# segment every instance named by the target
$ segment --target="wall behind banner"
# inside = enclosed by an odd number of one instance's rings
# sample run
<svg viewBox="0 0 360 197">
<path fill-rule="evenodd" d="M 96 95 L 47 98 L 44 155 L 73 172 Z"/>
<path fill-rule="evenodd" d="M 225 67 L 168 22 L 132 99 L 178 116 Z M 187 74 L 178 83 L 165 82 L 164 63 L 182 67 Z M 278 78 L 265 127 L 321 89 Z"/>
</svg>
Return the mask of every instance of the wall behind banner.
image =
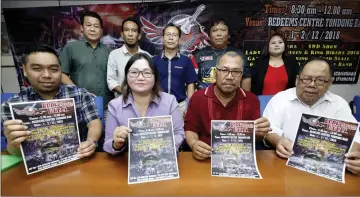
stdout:
<svg viewBox="0 0 360 197">
<path fill-rule="evenodd" d="M 291 53 L 303 62 L 309 54 L 323 55 L 328 58 L 332 58 L 336 68 L 336 83 L 352 84 L 354 85 L 333 85 L 332 91 L 343 96 L 348 102 L 355 95 L 360 93 L 360 86 L 357 82 L 359 70 L 358 66 L 360 45 L 359 47 L 359 38 L 355 35 L 359 30 L 359 24 L 355 22 L 359 18 L 357 14 L 360 10 L 358 1 L 333 1 L 329 4 L 324 1 L 263 1 L 237 1 L 233 3 L 203 3 L 205 9 L 201 11 L 202 0 L 195 3 L 166 4 L 162 3 L 97 5 L 70 6 L 14 9 L 4 10 L 16 65 L 20 85 L 23 85 L 22 73 L 19 65 L 22 53 L 28 42 L 39 41 L 50 44 L 59 51 L 65 43 L 82 38 L 78 22 L 79 13 L 87 9 L 99 12 L 105 20 L 105 32 L 103 41 L 113 48 L 122 46 L 122 40 L 119 34 L 121 21 L 132 14 L 138 17 L 145 26 L 152 30 L 158 30 L 170 21 L 174 22 L 194 15 L 194 20 L 190 29 L 190 33 L 182 37 L 182 51 L 188 53 L 193 50 L 208 45 L 207 30 L 208 32 L 207 22 L 214 16 L 227 19 L 232 35 L 230 39 L 233 45 L 243 49 L 247 53 L 250 65 L 261 49 L 270 32 L 278 31 L 286 35 L 291 44 Z M 162 43 L 161 36 L 145 30 L 141 43 L 141 47 L 153 54 L 161 53 Z M 199 16 L 195 17 L 196 10 L 200 11 Z M 343 54 L 346 48 L 348 54 Z"/>
</svg>

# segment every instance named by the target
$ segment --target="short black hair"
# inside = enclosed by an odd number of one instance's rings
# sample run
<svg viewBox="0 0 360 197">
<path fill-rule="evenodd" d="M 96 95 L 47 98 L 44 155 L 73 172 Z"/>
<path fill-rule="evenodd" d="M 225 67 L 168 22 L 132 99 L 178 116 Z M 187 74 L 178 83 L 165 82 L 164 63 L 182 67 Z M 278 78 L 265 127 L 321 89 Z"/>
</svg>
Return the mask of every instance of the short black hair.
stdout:
<svg viewBox="0 0 360 197">
<path fill-rule="evenodd" d="M 328 60 L 323 57 L 319 56 L 320 57 L 313 56 L 311 57 L 299 67 L 299 71 L 298 74 L 300 75 L 303 70 L 308 63 L 312 61 L 322 61 L 326 63 L 327 64 L 329 68 L 330 76 L 333 77 L 334 75 L 333 76 L 334 72 L 334 69 L 333 62 Z"/>
<path fill-rule="evenodd" d="M 86 12 L 82 13 L 80 20 L 81 20 L 81 25 L 85 24 L 84 23 L 84 20 L 86 16 L 93 17 L 98 19 L 100 23 L 100 26 L 103 27 L 103 22 L 99 14 L 95 12 L 91 11 L 84 11 Z"/>
<path fill-rule="evenodd" d="M 211 29 L 212 27 L 217 25 L 221 23 L 222 23 L 228 27 L 227 22 L 225 18 L 215 18 L 217 19 L 213 19 L 208 22 L 207 27 L 208 27 L 207 30 L 208 35 L 210 35 L 211 31 Z M 227 32 L 230 34 L 230 31 Z"/>
<path fill-rule="evenodd" d="M 35 43 L 35 44 L 28 45 L 30 46 L 26 49 L 26 51 L 24 55 L 23 64 L 26 64 L 28 60 L 28 56 L 35 53 L 40 52 L 46 53 L 50 53 L 56 56 L 59 61 L 58 56 L 58 55 L 56 51 L 51 47 L 45 44 L 39 43 Z"/>
<path fill-rule="evenodd" d="M 123 27 L 124 29 L 124 24 L 129 21 L 134 22 L 138 27 L 138 33 L 142 32 L 141 31 L 141 27 L 140 24 L 136 18 L 134 17 L 128 17 L 130 18 L 125 18 L 127 19 L 123 20 L 121 27 L 121 32 L 125 31 L 124 30 Z"/>
<path fill-rule="evenodd" d="M 181 29 L 178 27 L 173 23 L 171 23 L 167 24 L 163 29 L 163 33 L 162 31 L 163 37 L 165 34 L 165 30 L 169 27 L 175 27 L 178 31 L 179 37 L 181 37 L 181 33 L 182 33 Z"/>
</svg>

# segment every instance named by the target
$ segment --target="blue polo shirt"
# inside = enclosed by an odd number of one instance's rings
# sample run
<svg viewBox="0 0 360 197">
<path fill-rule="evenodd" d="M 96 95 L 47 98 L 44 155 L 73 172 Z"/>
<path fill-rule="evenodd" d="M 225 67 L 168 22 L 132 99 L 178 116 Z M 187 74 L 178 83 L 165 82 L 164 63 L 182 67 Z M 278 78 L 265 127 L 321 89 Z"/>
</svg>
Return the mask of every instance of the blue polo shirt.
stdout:
<svg viewBox="0 0 360 197">
<path fill-rule="evenodd" d="M 182 102 L 187 98 L 186 91 L 186 85 L 197 82 L 198 78 L 195 71 L 194 67 L 189 57 L 186 56 L 179 53 L 174 57 L 170 60 L 165 56 L 164 52 L 160 55 L 154 56 L 152 59 L 154 64 L 156 67 L 159 74 L 160 81 L 162 89 L 166 92 L 175 96 L 178 102 Z"/>
</svg>

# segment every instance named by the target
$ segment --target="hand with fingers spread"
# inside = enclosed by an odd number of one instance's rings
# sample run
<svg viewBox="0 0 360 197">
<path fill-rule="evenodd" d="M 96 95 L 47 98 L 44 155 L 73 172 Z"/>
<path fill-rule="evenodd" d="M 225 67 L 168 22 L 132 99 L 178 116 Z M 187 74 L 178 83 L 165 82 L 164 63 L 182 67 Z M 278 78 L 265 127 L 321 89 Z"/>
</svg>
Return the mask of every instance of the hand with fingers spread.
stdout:
<svg viewBox="0 0 360 197">
<path fill-rule="evenodd" d="M 116 151 L 117 150 L 121 149 L 124 145 L 129 134 L 132 130 L 129 128 L 125 126 L 119 126 L 121 127 L 116 127 L 116 128 L 113 133 L 113 147 Z"/>
<path fill-rule="evenodd" d="M 24 123 L 20 120 L 9 120 L 4 122 L 4 126 L 5 130 L 4 129 L 4 134 L 6 138 L 8 143 L 8 147 L 14 148 L 18 149 L 21 143 L 27 139 L 30 136 L 31 132 L 27 130 L 29 128 L 26 126 L 22 124 Z"/>
<path fill-rule="evenodd" d="M 357 175 L 359 175 L 360 173 L 360 152 L 358 151 L 353 151 L 355 152 L 350 152 L 346 154 L 345 155 L 346 159 L 345 160 L 346 168 L 351 172 Z"/>
<path fill-rule="evenodd" d="M 267 118 L 263 117 L 260 118 L 255 120 L 255 129 L 256 133 L 260 133 L 267 134 L 270 130 L 270 124 Z"/>
<path fill-rule="evenodd" d="M 200 160 L 204 160 L 210 157 L 211 156 L 211 152 L 212 148 L 207 144 L 199 140 L 196 140 L 192 145 L 191 150 L 192 148 L 192 154 L 194 158 Z"/>
<path fill-rule="evenodd" d="M 277 144 L 276 147 L 276 152 L 279 157 L 284 158 L 288 158 L 294 153 L 292 149 L 292 143 L 289 139 L 283 138 L 281 138 Z"/>
</svg>

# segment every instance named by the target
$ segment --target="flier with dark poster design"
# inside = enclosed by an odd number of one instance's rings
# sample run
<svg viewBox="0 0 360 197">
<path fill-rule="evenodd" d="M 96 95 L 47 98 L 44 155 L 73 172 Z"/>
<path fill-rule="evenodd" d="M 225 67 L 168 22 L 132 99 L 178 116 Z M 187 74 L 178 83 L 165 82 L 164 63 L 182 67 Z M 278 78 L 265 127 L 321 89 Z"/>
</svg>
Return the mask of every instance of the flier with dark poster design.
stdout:
<svg viewBox="0 0 360 197">
<path fill-rule="evenodd" d="M 344 164 L 345 155 L 351 148 L 355 134 L 359 125 L 356 123 L 344 121 L 306 114 L 302 114 L 297 134 L 294 142 L 293 143 L 293 149 L 294 153 L 288 160 L 286 165 L 326 178 L 343 183 L 345 183 L 345 162 Z"/>
<path fill-rule="evenodd" d="M 28 127 L 28 131 L 31 131 L 31 135 L 23 142 L 22 142 L 20 147 L 23 158 L 26 171 L 28 175 L 31 174 L 58 166 L 78 159 L 77 154 L 77 150 L 80 145 L 80 139 L 78 129 L 77 118 L 74 99 L 70 98 L 68 99 L 64 99 L 40 101 L 16 103 L 10 103 L 10 107 L 12 118 L 22 120 L 23 124 Z"/>
<path fill-rule="evenodd" d="M 211 122 L 211 144 L 213 151 L 211 157 L 211 172 L 212 176 L 232 177 L 241 178 L 249 178 L 262 179 L 257 166 L 255 150 L 255 126 L 253 121 L 235 121 L 213 120 Z"/>
<path fill-rule="evenodd" d="M 128 180 L 128 184 L 133 184 L 138 183 L 149 182 L 179 178 L 179 174 L 176 151 L 172 120 L 172 116 L 156 116 L 152 117 L 130 118 L 128 122 L 129 127 L 132 131 L 129 136 Z"/>
</svg>

